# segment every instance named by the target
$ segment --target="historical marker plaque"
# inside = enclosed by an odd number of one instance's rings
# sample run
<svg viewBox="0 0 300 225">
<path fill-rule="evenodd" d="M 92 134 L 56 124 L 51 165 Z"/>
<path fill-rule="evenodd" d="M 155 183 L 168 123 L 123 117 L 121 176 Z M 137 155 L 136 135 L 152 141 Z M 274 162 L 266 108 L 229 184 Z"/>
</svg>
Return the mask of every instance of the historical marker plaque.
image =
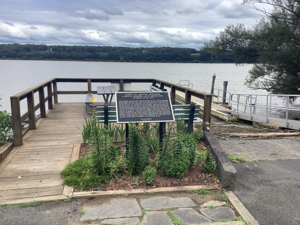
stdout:
<svg viewBox="0 0 300 225">
<path fill-rule="evenodd" d="M 165 122 L 174 121 L 174 117 L 171 102 L 170 104 L 169 92 L 117 92 L 116 95 L 116 101 L 117 121 L 118 123 L 141 122 Z"/>
</svg>

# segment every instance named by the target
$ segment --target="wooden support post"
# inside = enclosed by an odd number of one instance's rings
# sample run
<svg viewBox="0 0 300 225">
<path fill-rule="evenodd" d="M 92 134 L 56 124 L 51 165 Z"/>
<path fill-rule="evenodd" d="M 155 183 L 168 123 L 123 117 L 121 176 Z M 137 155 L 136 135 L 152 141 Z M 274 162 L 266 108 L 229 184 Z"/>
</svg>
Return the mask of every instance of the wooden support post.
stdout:
<svg viewBox="0 0 300 225">
<path fill-rule="evenodd" d="M 175 87 L 172 85 L 171 88 L 171 104 L 174 105 L 175 105 L 176 91 Z"/>
<path fill-rule="evenodd" d="M 163 90 L 164 90 L 164 83 L 161 82 L 160 85 L 160 89 Z"/>
<path fill-rule="evenodd" d="M 57 88 L 57 81 L 55 81 L 57 80 L 53 81 L 54 97 L 54 103 L 58 103 L 58 99 Z"/>
<path fill-rule="evenodd" d="M 187 90 L 185 90 L 185 104 L 190 104 L 191 102 L 191 92 Z"/>
<path fill-rule="evenodd" d="M 91 79 L 88 79 L 88 93 L 91 93 L 92 91 L 91 83 Z"/>
<path fill-rule="evenodd" d="M 17 146 L 21 146 L 22 144 L 22 131 L 21 122 L 20 101 L 18 97 L 11 97 L 11 108 L 12 120 L 12 124 L 14 139 L 14 145 Z"/>
<path fill-rule="evenodd" d="M 190 106 L 190 111 L 188 125 L 188 129 L 189 133 L 192 133 L 193 131 L 193 125 L 194 117 L 195 107 L 195 103 L 191 103 Z"/>
<path fill-rule="evenodd" d="M 126 159 L 128 157 L 129 151 L 128 143 L 129 141 L 129 126 L 127 122 L 125 126 L 126 132 L 126 144 L 125 142 L 126 148 Z"/>
<path fill-rule="evenodd" d="M 48 94 L 48 109 L 53 109 L 52 93 L 52 88 L 51 83 L 49 83 L 47 84 Z"/>
<path fill-rule="evenodd" d="M 215 73 L 212 78 L 211 92 L 212 96 L 214 93 L 214 88 L 216 76 Z"/>
<path fill-rule="evenodd" d="M 44 92 L 44 88 L 43 86 L 39 88 L 39 94 L 40 110 L 41 118 L 46 118 L 46 112 L 45 97 Z"/>
<path fill-rule="evenodd" d="M 211 121 L 211 107 L 212 99 L 212 95 L 205 95 L 204 98 L 204 109 L 203 122 L 208 122 L 210 125 Z M 203 130 L 206 131 L 206 126 L 203 126 Z"/>
<path fill-rule="evenodd" d="M 152 86 L 156 86 L 156 82 L 155 79 L 152 83 Z"/>
<path fill-rule="evenodd" d="M 123 92 L 124 90 L 124 83 L 123 79 L 120 79 L 119 86 L 119 92 Z"/>
<path fill-rule="evenodd" d="M 33 91 L 27 94 L 27 96 L 28 115 L 29 123 L 29 129 L 36 129 L 36 123 L 35 112 L 34 97 L 34 93 Z"/>
</svg>

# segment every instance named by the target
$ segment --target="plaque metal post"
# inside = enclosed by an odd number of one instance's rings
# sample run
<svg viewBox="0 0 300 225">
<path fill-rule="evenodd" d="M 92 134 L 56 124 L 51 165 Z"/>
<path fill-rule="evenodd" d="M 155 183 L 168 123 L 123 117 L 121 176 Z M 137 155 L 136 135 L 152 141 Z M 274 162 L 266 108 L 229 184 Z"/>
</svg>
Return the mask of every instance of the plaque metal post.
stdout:
<svg viewBox="0 0 300 225">
<path fill-rule="evenodd" d="M 193 123 L 194 117 L 195 107 L 195 103 L 191 103 L 190 106 L 190 111 L 188 125 L 188 129 L 189 133 L 192 133 L 193 131 Z"/>
<path fill-rule="evenodd" d="M 163 138 L 165 134 L 165 124 L 167 123 L 163 122 L 160 122 L 159 125 L 159 136 L 160 146 L 162 146 L 163 140 Z"/>
<path fill-rule="evenodd" d="M 104 123 L 107 129 L 108 129 L 108 104 L 104 104 Z"/>
<path fill-rule="evenodd" d="M 127 122 L 125 127 L 126 131 L 126 159 L 129 153 L 128 141 L 129 133 L 129 127 Z"/>
</svg>

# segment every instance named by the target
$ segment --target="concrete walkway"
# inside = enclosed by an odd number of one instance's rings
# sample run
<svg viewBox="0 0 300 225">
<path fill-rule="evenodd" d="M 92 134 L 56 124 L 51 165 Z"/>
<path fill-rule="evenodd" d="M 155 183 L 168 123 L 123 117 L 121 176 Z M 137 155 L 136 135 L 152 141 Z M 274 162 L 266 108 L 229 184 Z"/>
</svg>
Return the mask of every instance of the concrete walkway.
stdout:
<svg viewBox="0 0 300 225">
<path fill-rule="evenodd" d="M 220 144 L 227 154 L 244 158 L 249 162 L 238 164 L 233 164 L 237 170 L 237 179 L 234 192 L 240 200 L 259 223 L 261 225 L 283 225 L 287 224 L 292 225 L 300 225 L 300 137 L 293 138 L 257 140 L 234 139 L 224 140 L 220 140 Z"/>
</svg>

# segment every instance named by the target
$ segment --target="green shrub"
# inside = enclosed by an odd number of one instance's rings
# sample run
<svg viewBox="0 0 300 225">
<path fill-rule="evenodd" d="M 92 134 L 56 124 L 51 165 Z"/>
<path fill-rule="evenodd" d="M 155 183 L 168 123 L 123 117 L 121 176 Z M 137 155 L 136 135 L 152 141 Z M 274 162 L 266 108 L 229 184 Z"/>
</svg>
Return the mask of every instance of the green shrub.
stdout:
<svg viewBox="0 0 300 225">
<path fill-rule="evenodd" d="M 165 175 L 168 176 L 174 177 L 181 178 L 186 174 L 191 164 L 189 157 L 189 150 L 184 141 L 184 138 L 180 135 L 174 139 L 172 144 L 170 139 L 166 137 L 164 140 L 170 144 L 163 143 L 163 149 L 161 157 L 160 156 L 159 166 L 162 170 Z"/>
<path fill-rule="evenodd" d="M 91 120 L 86 118 L 87 117 L 83 117 L 85 118 L 85 125 L 83 125 L 82 133 L 83 141 L 84 146 L 86 146 L 86 142 L 87 144 L 89 137 L 90 139 L 91 131 Z"/>
<path fill-rule="evenodd" d="M 154 181 L 156 176 L 156 172 L 157 172 L 156 168 L 150 166 L 146 166 L 145 169 L 145 171 L 143 173 L 143 177 L 146 184 L 152 184 Z"/>
<path fill-rule="evenodd" d="M 61 173 L 61 176 L 64 180 L 64 184 L 71 186 L 75 188 L 84 189 L 93 187 L 98 184 L 107 182 L 110 178 L 109 175 L 98 175 L 90 166 L 88 158 L 80 158 L 73 163 L 68 165 Z"/>
<path fill-rule="evenodd" d="M 185 148 L 186 148 L 188 155 L 189 161 L 190 159 L 190 163 L 189 167 L 192 168 L 195 162 L 196 156 L 196 148 L 197 142 L 193 137 L 191 134 L 187 134 L 183 136 L 182 140 Z"/>
<path fill-rule="evenodd" d="M 199 142 L 199 141 L 203 140 L 204 134 L 202 130 L 202 128 L 198 127 L 200 128 L 198 128 L 191 133 L 192 137 L 197 141 Z"/>
<path fill-rule="evenodd" d="M 208 149 L 206 153 L 205 158 L 202 160 L 201 165 L 202 171 L 206 173 L 213 172 L 217 171 L 216 170 L 216 164 L 213 156 L 211 155 L 209 147 L 208 148 Z"/>
<path fill-rule="evenodd" d="M 119 133 L 119 134 L 121 138 L 121 142 L 123 143 L 124 142 L 125 132 L 126 134 L 126 129 L 123 128 L 123 124 L 120 124 L 122 125 L 116 128 L 116 132 Z"/>
<path fill-rule="evenodd" d="M 147 146 L 145 141 L 143 138 L 138 126 L 135 126 L 137 125 L 130 123 L 132 124 L 129 124 L 128 147 L 128 151 L 127 162 L 128 170 L 131 174 L 138 173 L 143 169 L 145 168 L 145 166 L 149 164 L 149 159 Z"/>
</svg>

